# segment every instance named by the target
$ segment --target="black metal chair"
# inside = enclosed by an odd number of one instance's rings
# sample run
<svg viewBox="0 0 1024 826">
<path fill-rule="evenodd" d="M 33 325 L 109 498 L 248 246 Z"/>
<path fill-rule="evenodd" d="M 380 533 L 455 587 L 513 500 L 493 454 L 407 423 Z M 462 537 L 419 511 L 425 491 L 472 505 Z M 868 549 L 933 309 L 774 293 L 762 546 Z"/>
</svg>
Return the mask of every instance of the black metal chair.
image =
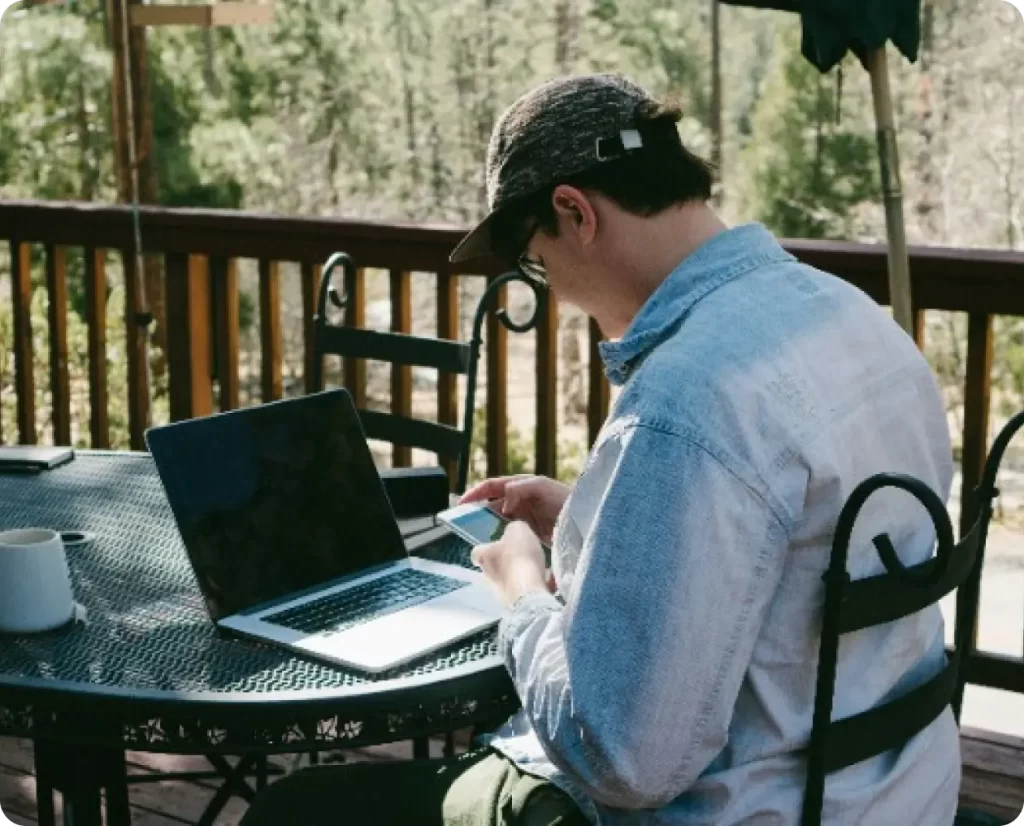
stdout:
<svg viewBox="0 0 1024 826">
<path fill-rule="evenodd" d="M 546 286 L 517 271 L 510 271 L 492 280 L 480 300 L 475 313 L 472 338 L 469 343 L 391 332 L 382 332 L 333 323 L 328 319 L 328 305 L 345 310 L 356 276 L 356 265 L 348 254 L 340 252 L 331 255 L 324 266 L 319 290 L 315 321 L 315 342 L 313 385 L 318 390 L 323 388 L 323 360 L 326 355 L 388 362 L 392 364 L 425 367 L 452 374 L 466 376 L 467 383 L 462 426 L 458 427 L 365 408 L 359 410 L 361 421 L 368 438 L 433 452 L 442 460 L 457 462 L 455 491 L 461 493 L 466 487 L 470 465 L 478 365 L 483 338 L 483 323 L 488 312 L 496 311 L 497 317 L 506 328 L 517 333 L 527 332 L 535 326 L 546 295 Z M 530 287 L 534 294 L 535 304 L 533 314 L 523 323 L 513 322 L 504 309 L 495 307 L 499 289 L 510 281 L 520 281 Z M 345 292 L 340 294 L 332 282 L 332 276 L 339 267 L 344 273 Z"/>
<path fill-rule="evenodd" d="M 1024 424 L 1024 412 L 1009 422 L 996 438 L 975 493 L 977 508 L 976 522 L 957 544 L 947 510 L 937 495 L 920 480 L 902 474 L 878 474 L 861 483 L 846 502 L 839 517 L 825 581 L 825 598 L 814 714 L 808 753 L 808 776 L 802 816 L 802 826 L 820 826 L 826 779 L 828 775 L 877 755 L 900 748 L 951 706 L 959 723 L 966 678 L 964 666 L 973 650 L 984 552 L 996 492 L 995 477 L 1008 441 Z M 831 719 L 840 636 L 898 620 L 936 603 L 959 587 L 955 646 L 944 669 L 922 685 L 881 706 L 838 720 Z M 872 494 L 885 487 L 895 487 L 914 495 L 929 512 L 937 532 L 937 550 L 934 558 L 912 567 L 903 566 L 887 534 L 874 537 L 874 544 L 887 573 L 852 581 L 847 571 L 848 548 L 857 514 Z M 980 812 L 962 810 L 957 813 L 956 826 L 994 826 L 1002 821 Z"/>
<path fill-rule="evenodd" d="M 360 408 L 358 412 L 367 437 L 400 446 L 423 449 L 435 453 L 439 459 L 457 462 L 455 493 L 465 492 L 470 466 L 479 358 L 483 340 L 483 324 L 489 312 L 495 312 L 499 321 L 511 332 L 524 333 L 535 327 L 547 296 L 546 285 L 516 270 L 507 272 L 491 280 L 477 304 L 471 341 L 466 342 L 363 329 L 343 324 L 333 324 L 328 317 L 328 305 L 345 311 L 356 277 L 356 264 L 348 254 L 339 252 L 330 256 L 324 266 L 319 287 L 315 322 L 315 345 L 313 371 L 313 387 L 318 390 L 324 386 L 323 360 L 326 355 L 381 361 L 397 365 L 419 366 L 466 377 L 466 391 L 461 428 L 441 423 L 417 419 L 393 413 Z M 496 307 L 500 289 L 511 281 L 523 282 L 533 291 L 534 307 L 531 316 L 522 323 L 514 322 L 503 308 Z M 429 749 L 428 739 L 413 740 L 413 758 L 427 758 Z M 340 267 L 344 280 L 344 293 L 339 293 L 331 278 Z M 445 752 L 451 754 L 455 748 L 450 732 L 446 739 Z M 315 763 L 320 756 L 313 754 L 310 759 Z"/>
</svg>

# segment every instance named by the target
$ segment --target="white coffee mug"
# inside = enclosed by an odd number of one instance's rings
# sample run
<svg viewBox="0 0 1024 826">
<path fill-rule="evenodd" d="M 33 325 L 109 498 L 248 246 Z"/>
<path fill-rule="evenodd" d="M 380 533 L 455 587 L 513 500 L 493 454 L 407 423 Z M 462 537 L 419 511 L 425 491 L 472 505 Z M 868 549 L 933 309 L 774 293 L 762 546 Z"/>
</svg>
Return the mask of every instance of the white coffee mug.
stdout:
<svg viewBox="0 0 1024 826">
<path fill-rule="evenodd" d="M 30 633 L 51 630 L 69 622 L 74 613 L 74 602 L 64 546 L 60 535 L 53 530 L 39 529 L 20 529 L 0 533 L 0 632 L 13 633 Z"/>
</svg>

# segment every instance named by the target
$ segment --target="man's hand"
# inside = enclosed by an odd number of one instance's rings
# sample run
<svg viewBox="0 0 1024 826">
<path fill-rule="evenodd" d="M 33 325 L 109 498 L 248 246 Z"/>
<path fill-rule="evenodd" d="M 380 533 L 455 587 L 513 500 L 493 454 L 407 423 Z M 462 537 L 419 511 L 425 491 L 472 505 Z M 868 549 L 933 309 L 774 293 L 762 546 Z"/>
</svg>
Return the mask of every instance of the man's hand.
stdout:
<svg viewBox="0 0 1024 826">
<path fill-rule="evenodd" d="M 473 487 L 462 496 L 460 503 L 478 502 L 497 499 L 493 506 L 494 510 L 511 519 L 524 521 L 541 542 L 550 545 L 557 518 L 571 491 L 567 486 L 544 476 L 521 475 L 489 479 Z"/>
<path fill-rule="evenodd" d="M 520 522 L 513 522 L 507 527 L 500 541 L 474 547 L 471 555 L 472 561 L 481 568 L 505 605 L 511 607 L 521 597 L 535 591 L 550 591 L 552 586 L 545 569 L 544 556 L 540 541 L 527 524 Z"/>
</svg>

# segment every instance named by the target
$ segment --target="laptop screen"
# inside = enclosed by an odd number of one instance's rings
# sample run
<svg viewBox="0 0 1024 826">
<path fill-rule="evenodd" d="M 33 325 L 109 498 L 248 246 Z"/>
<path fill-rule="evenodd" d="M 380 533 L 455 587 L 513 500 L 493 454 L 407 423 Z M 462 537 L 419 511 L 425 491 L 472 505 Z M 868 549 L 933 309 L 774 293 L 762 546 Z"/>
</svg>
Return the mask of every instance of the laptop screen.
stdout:
<svg viewBox="0 0 1024 826">
<path fill-rule="evenodd" d="M 151 429 L 145 435 L 210 614 L 215 620 L 377 565 L 406 558 L 403 540 L 349 394 L 344 389 L 325 392 Z"/>
</svg>

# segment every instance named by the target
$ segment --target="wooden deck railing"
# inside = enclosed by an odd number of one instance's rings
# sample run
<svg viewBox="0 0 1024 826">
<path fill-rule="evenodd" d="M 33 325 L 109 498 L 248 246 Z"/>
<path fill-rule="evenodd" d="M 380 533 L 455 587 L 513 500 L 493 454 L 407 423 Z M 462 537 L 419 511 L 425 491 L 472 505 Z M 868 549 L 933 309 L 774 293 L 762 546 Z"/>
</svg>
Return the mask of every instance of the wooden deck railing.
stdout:
<svg viewBox="0 0 1024 826">
<path fill-rule="evenodd" d="M 173 420 L 208 414 L 214 409 L 213 376 L 218 380 L 220 410 L 239 406 L 238 259 L 258 260 L 262 399 L 271 400 L 282 396 L 281 261 L 300 264 L 306 377 L 312 356 L 312 318 L 320 265 L 333 251 L 346 250 L 361 266 L 390 272 L 391 328 L 408 333 L 412 325 L 410 272 L 436 274 L 436 334 L 447 339 L 458 335 L 458 279 L 494 277 L 497 266 L 455 271 L 447 256 L 463 233 L 452 228 L 263 215 L 250 213 L 145 207 L 140 213 L 141 233 L 146 253 L 163 255 L 165 265 L 170 411 Z M 43 249 L 49 306 L 50 376 L 54 441 L 71 442 L 71 409 L 67 355 L 65 247 L 84 249 L 88 332 L 91 444 L 99 448 L 109 445 L 104 266 L 107 250 L 120 253 L 125 275 L 130 444 L 141 450 L 148 415 L 144 341 L 135 317 L 140 308 L 135 289 L 132 215 L 128 207 L 45 202 L 0 202 L 0 239 L 10 244 L 18 430 L 21 443 L 34 443 L 37 439 L 30 303 L 31 247 Z M 912 286 L 921 338 L 923 309 L 966 311 L 968 330 L 962 445 L 963 485 L 961 527 L 975 519 L 971 493 L 979 480 L 988 445 L 993 316 L 1024 315 L 1024 253 L 926 247 L 911 249 Z M 552 302 L 537 327 L 535 464 L 538 473 L 556 473 L 557 421 L 558 307 Z M 786 245 L 798 258 L 848 280 L 882 303 L 887 297 L 886 248 L 849 243 L 794 241 Z M 486 397 L 487 473 L 502 473 L 506 466 L 508 344 L 504 328 L 492 318 L 487 328 Z M 1024 665 L 1016 659 L 985 654 L 970 663 L 971 681 L 1024 693 Z M 607 412 L 610 392 L 595 354 L 600 332 L 591 324 L 588 429 L 592 440 Z M 455 424 L 458 412 L 455 377 L 439 376 L 437 419 Z M 391 405 L 400 412 L 411 410 L 412 384 L 409 370 L 395 370 L 391 382 Z M 366 299 L 365 273 L 361 270 L 348 306 L 348 322 L 363 325 Z M 366 394 L 365 364 L 345 364 L 345 382 L 361 404 Z M 409 463 L 409 451 L 395 450 L 395 464 Z"/>
</svg>

